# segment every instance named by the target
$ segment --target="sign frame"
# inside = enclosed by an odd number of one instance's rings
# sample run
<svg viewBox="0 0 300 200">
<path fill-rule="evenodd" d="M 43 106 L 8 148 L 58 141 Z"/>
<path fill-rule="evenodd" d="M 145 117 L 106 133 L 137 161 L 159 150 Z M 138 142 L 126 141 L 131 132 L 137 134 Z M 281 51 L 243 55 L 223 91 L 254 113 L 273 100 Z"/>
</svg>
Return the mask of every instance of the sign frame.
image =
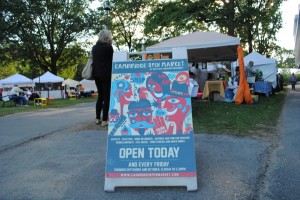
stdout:
<svg viewBox="0 0 300 200">
<path fill-rule="evenodd" d="M 167 153 L 169 157 L 176 159 L 179 153 L 179 148 L 182 147 L 180 143 L 173 146 L 167 143 L 168 148 L 160 146 L 160 144 L 155 143 L 154 147 L 150 145 L 145 145 L 144 148 L 125 148 L 130 146 L 126 145 L 126 141 L 122 143 L 122 148 L 116 153 L 115 148 L 119 143 L 114 141 L 122 141 L 122 136 L 119 135 L 115 136 L 111 136 L 116 133 L 115 127 L 120 127 L 122 125 L 115 126 L 116 124 L 111 124 L 108 131 L 106 163 L 105 181 L 104 188 L 105 192 L 114 192 L 116 187 L 130 187 L 137 186 L 135 187 L 152 186 L 183 186 L 187 187 L 187 191 L 197 191 L 197 182 L 196 163 L 194 141 L 194 133 L 192 127 L 192 119 L 190 116 L 191 126 L 190 132 L 188 137 L 184 134 L 160 136 L 160 138 L 167 140 L 171 140 L 175 143 L 180 139 L 185 146 L 184 155 L 190 157 L 180 161 L 186 164 L 186 171 L 175 169 L 176 165 L 171 171 L 162 172 L 163 169 L 171 169 L 172 165 L 170 168 L 148 168 L 150 170 L 161 169 L 157 172 L 153 171 L 147 171 L 143 176 L 143 172 L 135 173 L 128 172 L 120 173 L 122 172 L 114 173 L 112 167 L 118 167 L 123 164 L 122 161 L 118 161 L 117 156 L 124 158 L 128 158 L 125 156 L 131 156 L 131 158 L 138 158 L 139 152 L 141 158 L 136 162 L 131 162 L 135 165 L 151 164 L 151 167 L 154 165 L 164 165 L 164 163 L 169 165 L 169 162 L 156 162 L 151 159 L 159 154 L 159 156 L 163 156 Z M 165 60 L 167 62 L 186 60 L 186 66 L 187 64 L 187 52 L 186 48 L 173 48 L 172 51 L 173 59 Z M 114 52 L 114 62 L 118 61 L 123 62 L 128 60 L 128 52 Z M 146 150 L 151 156 L 146 159 L 144 156 Z M 137 139 L 139 137 L 132 136 L 126 136 Z M 121 111 L 122 115 L 125 115 L 125 111 Z M 112 107 L 112 102 L 110 105 L 110 112 Z M 127 169 L 119 167 L 120 170 Z M 139 132 L 139 134 L 143 134 L 144 132 Z M 182 130 L 178 130 L 183 134 Z M 136 149 L 134 153 L 132 149 Z M 134 61 L 127 61 L 132 63 Z M 114 140 L 110 139 L 114 137 Z M 134 147 L 134 143 L 133 145 L 130 147 Z M 133 177 L 134 174 L 137 177 Z M 133 139 L 131 141 L 132 144 Z M 163 160 L 169 159 L 167 158 Z"/>
</svg>

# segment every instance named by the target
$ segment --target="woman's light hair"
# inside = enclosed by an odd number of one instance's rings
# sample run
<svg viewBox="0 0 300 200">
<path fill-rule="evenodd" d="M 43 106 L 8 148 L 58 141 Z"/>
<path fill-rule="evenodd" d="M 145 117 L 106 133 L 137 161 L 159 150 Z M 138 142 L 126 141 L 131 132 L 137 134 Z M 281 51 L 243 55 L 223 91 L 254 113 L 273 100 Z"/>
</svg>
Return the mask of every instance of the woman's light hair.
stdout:
<svg viewBox="0 0 300 200">
<path fill-rule="evenodd" d="M 112 41 L 112 34 L 110 30 L 104 29 L 100 31 L 98 35 L 98 41 L 104 43 L 110 43 L 111 45 Z"/>
</svg>

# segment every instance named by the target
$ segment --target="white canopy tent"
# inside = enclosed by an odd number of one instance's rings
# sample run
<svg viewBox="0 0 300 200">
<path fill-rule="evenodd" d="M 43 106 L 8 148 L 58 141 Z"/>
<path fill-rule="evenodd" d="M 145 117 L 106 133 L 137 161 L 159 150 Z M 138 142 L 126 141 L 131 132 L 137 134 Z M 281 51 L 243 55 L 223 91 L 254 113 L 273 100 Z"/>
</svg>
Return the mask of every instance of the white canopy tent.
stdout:
<svg viewBox="0 0 300 200">
<path fill-rule="evenodd" d="M 97 91 L 97 88 L 94 80 L 90 80 L 82 79 L 84 80 L 80 81 L 80 83 L 86 92 L 87 91 Z"/>
<path fill-rule="evenodd" d="M 26 76 L 20 74 L 16 74 L 14 75 L 13 75 L 4 79 L 0 80 L 0 85 L 2 85 L 2 87 L 11 87 L 17 84 L 20 87 L 34 87 L 35 84 L 34 83 L 32 79 L 26 77 Z"/>
<path fill-rule="evenodd" d="M 49 84 L 53 85 L 54 84 L 58 85 L 57 84 L 57 83 L 59 84 L 63 82 L 64 80 L 64 78 L 57 76 L 48 71 L 47 72 L 40 76 L 32 80 L 37 84 L 42 83 L 46 85 L 48 89 L 47 91 L 43 89 L 43 87 L 40 88 L 41 92 L 41 97 L 46 98 L 62 98 L 63 94 L 62 95 L 62 90 L 58 88 L 59 87 L 53 89 L 52 86 L 50 89 Z"/>
<path fill-rule="evenodd" d="M 205 32 L 199 31 L 195 32 L 181 36 L 175 37 L 146 48 L 147 54 L 152 51 L 156 53 L 156 52 L 160 52 L 171 51 L 173 48 L 184 47 L 187 49 L 189 61 L 206 62 L 219 61 L 233 61 L 237 59 L 237 47 L 240 43 L 240 39 L 238 38 L 219 33 L 215 32 Z"/>
<path fill-rule="evenodd" d="M 262 72 L 264 81 L 272 82 L 271 83 L 273 88 L 276 88 L 277 84 L 276 80 L 277 70 L 277 64 L 275 59 L 265 57 L 257 52 L 254 51 L 244 57 L 244 63 L 246 67 L 250 61 L 254 61 L 253 70 L 260 69 Z M 237 65 L 238 67 L 238 63 L 237 61 L 232 63 L 232 70 L 230 71 L 234 72 L 236 67 Z"/>
<path fill-rule="evenodd" d="M 33 82 L 38 83 L 56 83 L 63 82 L 64 80 L 64 78 L 57 76 L 48 71 L 41 76 L 34 79 L 33 78 Z"/>
<path fill-rule="evenodd" d="M 77 87 L 75 86 L 79 85 L 79 81 L 77 81 L 69 78 L 65 80 L 62 82 L 62 85 L 65 85 L 71 87 Z"/>
</svg>

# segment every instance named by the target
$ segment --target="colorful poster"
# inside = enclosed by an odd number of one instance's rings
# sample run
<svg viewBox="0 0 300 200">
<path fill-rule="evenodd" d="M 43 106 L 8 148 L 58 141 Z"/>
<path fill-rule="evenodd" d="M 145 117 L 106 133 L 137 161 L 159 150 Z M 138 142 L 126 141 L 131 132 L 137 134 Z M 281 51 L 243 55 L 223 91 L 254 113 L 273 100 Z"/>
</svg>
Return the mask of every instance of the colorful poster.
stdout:
<svg viewBox="0 0 300 200">
<path fill-rule="evenodd" d="M 196 172 L 193 125 L 192 122 L 192 109 L 191 100 L 189 92 L 189 83 L 188 64 L 186 59 L 177 59 L 172 60 L 158 60 L 138 61 L 114 62 L 113 65 L 110 106 L 110 121 L 108 131 L 108 140 L 106 170 L 106 177 L 111 178 L 140 178 L 163 177 L 196 177 Z"/>
</svg>

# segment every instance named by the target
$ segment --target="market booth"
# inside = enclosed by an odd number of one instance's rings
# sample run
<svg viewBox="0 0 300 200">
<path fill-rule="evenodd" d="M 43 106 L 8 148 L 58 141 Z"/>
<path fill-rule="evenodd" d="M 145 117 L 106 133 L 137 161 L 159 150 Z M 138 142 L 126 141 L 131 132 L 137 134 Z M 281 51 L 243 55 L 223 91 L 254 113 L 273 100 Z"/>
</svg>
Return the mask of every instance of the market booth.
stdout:
<svg viewBox="0 0 300 200">
<path fill-rule="evenodd" d="M 224 96 L 224 90 L 219 89 L 222 81 L 216 80 L 218 78 L 209 78 L 209 75 L 213 73 L 208 70 L 209 63 L 213 62 L 230 61 L 235 61 L 237 58 L 237 48 L 240 43 L 240 39 L 238 38 L 215 32 L 205 32 L 200 31 L 172 38 L 146 48 L 147 52 L 151 52 L 152 51 L 161 53 L 153 53 L 153 57 L 158 57 L 163 58 L 167 57 L 171 58 L 171 54 L 169 53 L 172 48 L 183 47 L 187 49 L 188 59 L 189 62 L 196 62 L 199 67 L 198 82 L 200 90 L 204 92 L 202 98 L 208 98 L 208 94 L 214 91 L 221 93 L 222 96 Z M 210 81 L 218 81 L 221 82 L 216 84 L 214 83 L 210 83 Z M 206 91 L 210 88 L 210 91 Z"/>
<path fill-rule="evenodd" d="M 184 47 L 187 49 L 189 63 L 193 61 L 199 62 L 203 62 L 226 61 L 233 61 L 237 59 L 237 47 L 240 43 L 240 39 L 238 38 L 219 33 L 215 32 L 206 32 L 198 31 L 181 36 L 175 37 L 164 41 L 146 48 L 147 52 L 156 51 L 156 52 L 160 51 L 162 55 L 167 55 L 171 56 L 170 50 L 173 48 Z M 165 54 L 164 51 L 169 51 Z"/>
<path fill-rule="evenodd" d="M 36 85 L 35 84 L 32 79 L 26 77 L 26 76 L 20 74 L 16 74 L 11 76 L 10 76 L 4 79 L 0 80 L 0 84 L 3 89 L 2 96 L 3 96 L 9 95 L 9 93 L 11 89 L 14 85 L 17 85 L 22 88 L 32 88 Z"/>
<path fill-rule="evenodd" d="M 97 90 L 97 88 L 94 80 L 88 80 L 84 79 L 80 81 L 81 89 L 80 87 L 80 92 L 81 96 L 86 97 L 96 97 L 94 96 L 98 95 Z"/>
<path fill-rule="evenodd" d="M 62 83 L 62 90 L 64 91 L 63 93 L 63 97 L 65 98 L 70 97 L 74 97 L 79 96 L 78 89 L 79 91 L 79 81 L 77 81 L 69 78 L 65 80 Z"/>
<path fill-rule="evenodd" d="M 238 59 L 241 67 L 241 71 L 244 75 L 244 70 L 243 53 L 242 48 L 240 45 L 240 39 L 238 38 L 215 32 L 205 32 L 199 31 L 196 32 L 176 37 L 166 40 L 162 42 L 146 48 L 147 51 L 146 58 L 149 57 L 149 52 L 154 51 L 152 55 L 154 59 L 172 58 L 170 53 L 172 48 L 178 48 L 182 47 L 187 49 L 188 59 L 189 62 L 196 62 L 200 68 L 200 72 L 199 76 L 201 81 L 199 82 L 200 90 L 204 92 L 206 81 L 216 81 L 214 80 L 208 80 L 207 65 L 208 62 L 236 61 Z M 234 101 L 239 104 L 243 102 L 244 98 L 247 103 L 252 103 L 252 99 L 249 98 L 250 92 L 247 86 L 247 81 L 242 79 L 240 82 L 240 85 L 237 92 L 237 100 Z"/>
<path fill-rule="evenodd" d="M 262 55 L 257 52 L 254 51 L 244 57 L 244 62 L 246 66 L 250 61 L 253 61 L 254 63 L 253 67 L 252 67 L 254 71 L 259 70 L 262 72 L 263 76 L 262 75 L 263 80 L 257 81 L 253 81 L 254 85 L 253 89 L 255 93 L 262 93 L 268 96 L 272 93 L 272 88 L 276 89 L 277 83 L 276 79 L 277 71 L 277 65 L 276 60 L 272 58 L 268 58 Z M 237 61 L 232 63 L 232 70 L 234 73 L 236 66 L 237 68 L 238 64 Z"/>
<path fill-rule="evenodd" d="M 33 79 L 33 82 L 37 85 L 36 90 L 39 90 L 42 98 L 62 98 L 63 96 L 62 83 L 64 80 L 64 78 L 57 76 L 48 71 L 47 72 L 40 76 Z"/>
<path fill-rule="evenodd" d="M 97 88 L 94 80 L 88 80 L 84 79 L 80 81 L 80 83 L 84 89 L 84 91 L 92 91 L 97 92 Z"/>
<path fill-rule="evenodd" d="M 79 85 L 79 81 L 77 81 L 69 78 L 65 80 L 62 82 L 62 85 L 67 87 L 68 88 L 75 88 Z"/>
</svg>

